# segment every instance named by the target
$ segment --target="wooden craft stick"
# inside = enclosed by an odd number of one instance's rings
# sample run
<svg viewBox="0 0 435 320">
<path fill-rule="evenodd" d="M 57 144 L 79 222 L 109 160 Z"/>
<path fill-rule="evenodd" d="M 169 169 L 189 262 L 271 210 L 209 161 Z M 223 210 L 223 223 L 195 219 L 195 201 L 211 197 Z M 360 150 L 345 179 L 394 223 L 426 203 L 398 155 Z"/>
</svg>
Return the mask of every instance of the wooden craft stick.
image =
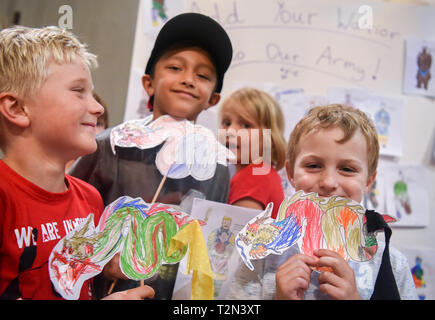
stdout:
<svg viewBox="0 0 435 320">
<path fill-rule="evenodd" d="M 166 174 L 162 179 L 156 192 L 152 200 L 151 204 L 154 204 L 157 199 L 158 196 L 166 180 L 167 176 Z"/>
<path fill-rule="evenodd" d="M 108 291 L 107 295 L 110 295 L 112 292 L 117 281 L 117 279 L 115 279 L 112 283 Z"/>
</svg>

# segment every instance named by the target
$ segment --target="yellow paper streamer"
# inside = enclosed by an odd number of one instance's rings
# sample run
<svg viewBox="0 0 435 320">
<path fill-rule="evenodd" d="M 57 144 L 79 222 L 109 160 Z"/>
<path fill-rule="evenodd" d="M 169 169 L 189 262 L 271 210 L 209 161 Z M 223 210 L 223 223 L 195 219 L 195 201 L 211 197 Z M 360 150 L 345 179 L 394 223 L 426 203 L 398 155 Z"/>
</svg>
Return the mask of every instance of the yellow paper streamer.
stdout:
<svg viewBox="0 0 435 320">
<path fill-rule="evenodd" d="M 187 265 L 187 275 L 193 270 L 192 279 L 191 300 L 213 300 L 214 288 L 214 284 L 208 253 L 202 231 L 197 220 L 194 220 L 177 233 L 170 241 L 170 246 L 167 254 L 170 255 L 176 251 L 189 244 L 188 250 Z"/>
</svg>

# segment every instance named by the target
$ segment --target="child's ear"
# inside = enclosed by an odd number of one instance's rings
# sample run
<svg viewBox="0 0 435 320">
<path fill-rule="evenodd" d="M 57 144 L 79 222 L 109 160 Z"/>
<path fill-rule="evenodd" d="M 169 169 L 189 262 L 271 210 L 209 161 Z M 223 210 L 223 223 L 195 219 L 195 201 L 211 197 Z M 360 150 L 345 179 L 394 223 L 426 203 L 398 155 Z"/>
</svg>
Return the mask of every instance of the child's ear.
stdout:
<svg viewBox="0 0 435 320">
<path fill-rule="evenodd" d="M 290 168 L 290 164 L 288 160 L 286 160 L 285 163 L 285 167 L 288 179 L 293 188 L 295 188 L 293 176 L 293 172 L 294 173 L 292 168 Z"/>
<path fill-rule="evenodd" d="M 377 174 L 377 171 L 376 171 L 368 178 L 365 192 L 366 194 L 370 189 L 374 182 L 375 182 Z"/>
<path fill-rule="evenodd" d="M 0 93 L 0 112 L 4 118 L 5 118 L 10 122 L 22 128 L 28 127 L 30 124 L 30 120 L 28 114 L 27 109 L 24 104 L 24 100 L 20 98 L 16 95 L 12 93 L 6 92 L 2 92 L 4 93 Z"/>
<path fill-rule="evenodd" d="M 153 81 L 152 77 L 148 74 L 144 74 L 142 77 L 142 84 L 144 89 L 147 93 L 149 97 L 153 96 L 155 92 L 154 86 L 153 85 Z"/>
<path fill-rule="evenodd" d="M 220 100 L 221 96 L 219 93 L 215 92 L 213 92 L 209 100 L 208 105 L 205 109 L 207 109 L 211 107 L 216 105 Z"/>
</svg>

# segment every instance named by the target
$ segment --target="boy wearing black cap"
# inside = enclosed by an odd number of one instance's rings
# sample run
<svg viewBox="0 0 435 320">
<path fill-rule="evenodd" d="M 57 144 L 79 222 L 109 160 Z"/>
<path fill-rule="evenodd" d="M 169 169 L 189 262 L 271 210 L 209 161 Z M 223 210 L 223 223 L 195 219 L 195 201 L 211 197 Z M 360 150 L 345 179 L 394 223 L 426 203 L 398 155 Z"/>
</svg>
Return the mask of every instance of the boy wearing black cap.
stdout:
<svg viewBox="0 0 435 320">
<path fill-rule="evenodd" d="M 195 121 L 201 111 L 219 103 L 224 75 L 230 64 L 232 57 L 232 47 L 230 39 L 223 28 L 213 19 L 197 13 L 184 13 L 173 18 L 166 23 L 159 33 L 148 61 L 142 81 L 143 86 L 150 98 L 149 103 L 154 114 L 142 120 L 145 127 L 162 115 L 169 115 L 175 118 Z M 122 196 L 140 197 L 150 203 L 163 177 L 155 166 L 156 154 L 163 145 L 144 150 L 132 147 L 111 146 L 111 127 L 96 137 L 98 148 L 96 152 L 78 160 L 72 168 L 70 174 L 86 181 L 96 187 L 103 199 L 105 206 Z M 217 163 L 215 174 L 211 179 L 199 181 L 190 176 L 182 179 L 167 178 L 156 202 L 179 205 L 184 195 L 193 189 L 202 193 L 206 199 L 223 203 L 227 202 L 229 186 L 229 172 L 226 166 Z M 171 299 L 178 265 L 163 265 L 156 276 L 145 282 L 155 289 L 155 299 Z M 96 294 L 99 298 L 105 295 L 113 279 L 117 279 L 114 292 L 137 286 L 139 283 L 127 279 L 118 271 L 111 273 L 111 268 L 106 268 L 104 275 L 96 278 Z M 113 147 L 116 152 L 111 152 Z"/>
</svg>

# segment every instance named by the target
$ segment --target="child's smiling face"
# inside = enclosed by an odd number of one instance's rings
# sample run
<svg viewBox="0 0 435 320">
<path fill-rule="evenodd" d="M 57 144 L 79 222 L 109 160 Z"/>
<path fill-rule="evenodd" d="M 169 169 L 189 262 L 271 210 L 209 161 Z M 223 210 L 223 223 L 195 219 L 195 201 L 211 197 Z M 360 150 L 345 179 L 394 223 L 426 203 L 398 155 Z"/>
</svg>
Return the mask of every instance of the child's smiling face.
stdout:
<svg viewBox="0 0 435 320">
<path fill-rule="evenodd" d="M 199 47 L 182 48 L 169 50 L 159 59 L 155 66 L 153 75 L 144 75 L 143 80 L 143 85 L 149 96 L 153 96 L 153 107 L 154 119 L 166 114 L 179 118 L 191 120 L 195 120 L 201 111 L 206 109 L 218 103 L 220 95 L 214 91 L 217 82 L 216 69 L 208 53 Z"/>
<path fill-rule="evenodd" d="M 349 198 L 361 203 L 363 196 L 369 189 L 376 177 L 376 173 L 369 176 L 368 170 L 367 147 L 366 139 L 359 129 L 348 141 L 342 143 L 337 143 L 344 135 L 342 128 L 332 127 L 334 128 L 314 130 L 302 136 L 296 149 L 297 153 L 295 160 L 294 167 L 290 168 L 287 161 L 286 167 L 289 180 L 294 188 L 306 192 L 317 192 L 320 196 L 327 197 L 336 195 L 342 197 Z"/>
<path fill-rule="evenodd" d="M 95 141 L 97 118 L 104 113 L 104 109 L 95 99 L 92 94 L 93 84 L 89 69 L 81 58 L 76 58 L 73 62 L 60 64 L 51 61 L 49 68 L 49 75 L 40 90 L 32 96 L 26 99 L 25 104 L 30 109 L 31 132 L 37 142 L 44 146 L 46 152 L 50 152 L 57 158 L 61 158 L 66 162 L 79 156 L 94 152 L 97 146 Z"/>
</svg>

